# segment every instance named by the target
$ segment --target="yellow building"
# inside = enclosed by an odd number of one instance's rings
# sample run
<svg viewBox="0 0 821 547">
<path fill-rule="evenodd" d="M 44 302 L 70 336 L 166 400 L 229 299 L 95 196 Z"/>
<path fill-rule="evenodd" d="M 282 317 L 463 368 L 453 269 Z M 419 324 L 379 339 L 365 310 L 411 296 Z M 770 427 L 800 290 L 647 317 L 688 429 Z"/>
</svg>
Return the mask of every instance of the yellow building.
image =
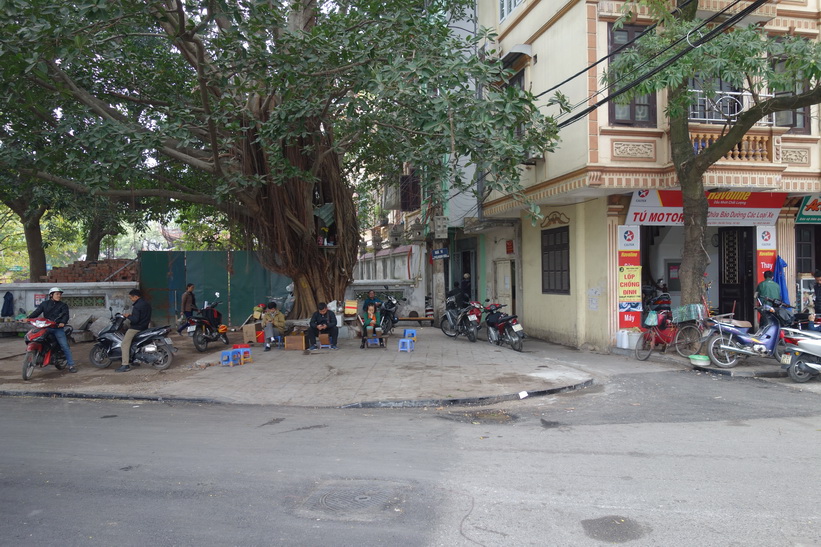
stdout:
<svg viewBox="0 0 821 547">
<path fill-rule="evenodd" d="M 484 261 L 481 282 L 489 298 L 510 300 L 529 334 L 562 344 L 604 350 L 615 345 L 617 332 L 621 327 L 618 259 L 620 226 L 634 226 L 640 239 L 642 284 L 666 285 L 675 307 L 679 301 L 677 286 L 683 233 L 674 200 L 678 185 L 671 161 L 669 126 L 665 116 L 665 92 L 623 105 L 608 103 L 561 131 L 559 150 L 546 156 L 536 154 L 521 166 L 527 195 L 540 205 L 544 221 L 534 226 L 511 196 L 491 195 L 475 224 L 465 223 L 464 233 L 481 239 Z M 708 270 L 710 304 L 723 312 L 733 310 L 739 318 L 751 318 L 761 249 L 774 249 L 787 262 L 787 279 L 807 278 L 821 263 L 821 233 L 811 219 L 795 223 L 802 199 L 821 192 L 821 159 L 817 107 L 767 117 L 747 134 L 743 143 L 710 169 L 705 178 L 705 188 L 711 189 L 711 214 L 716 216 L 707 235 L 711 263 Z M 479 25 L 497 29 L 501 58 L 517 74 L 511 82 L 539 94 L 596 62 L 618 46 L 636 37 L 651 20 L 640 16 L 635 24 L 614 30 L 622 2 L 598 0 L 478 0 Z M 819 5 L 805 0 L 784 0 L 765 4 L 744 21 L 760 23 L 773 34 L 797 33 L 818 39 Z M 690 110 L 691 141 L 700 147 L 723 129 L 718 118 L 733 110 L 743 110 L 748 96 L 721 86 L 720 101 L 713 103 L 702 97 Z M 597 102 L 604 63 L 559 87 L 571 102 Z M 700 0 L 700 18 L 728 7 L 731 0 Z"/>
</svg>

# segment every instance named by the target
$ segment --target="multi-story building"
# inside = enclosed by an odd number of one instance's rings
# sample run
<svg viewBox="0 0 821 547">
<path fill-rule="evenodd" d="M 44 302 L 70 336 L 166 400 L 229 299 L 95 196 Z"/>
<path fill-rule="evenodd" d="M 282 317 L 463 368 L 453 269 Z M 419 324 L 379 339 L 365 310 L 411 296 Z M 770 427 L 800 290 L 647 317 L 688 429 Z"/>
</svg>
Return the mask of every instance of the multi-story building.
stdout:
<svg viewBox="0 0 821 547">
<path fill-rule="evenodd" d="M 480 275 L 491 298 L 513 298 L 514 308 L 531 334 L 563 344 L 604 349 L 614 345 L 618 329 L 629 326 L 637 282 L 623 272 L 638 273 L 644 286 L 658 280 L 671 292 L 674 307 L 679 303 L 678 271 L 683 241 L 679 189 L 671 159 L 668 121 L 665 115 L 665 91 L 624 104 L 608 103 L 561 131 L 559 150 L 546 156 L 536 155 L 521 166 L 526 195 L 540 205 L 544 220 L 534 226 L 513 196 L 493 195 L 484 203 L 480 221 L 464 230 L 477 232 L 485 259 Z M 745 137 L 743 142 L 709 170 L 704 180 L 711 206 L 708 233 L 710 303 L 722 311 L 735 311 L 737 317 L 751 319 L 761 260 L 777 253 L 787 262 L 787 279 L 809 278 L 820 262 L 821 232 L 812 217 L 798 214 L 804 199 L 821 192 L 821 153 L 817 107 L 763 118 Z M 652 21 L 641 15 L 630 25 L 614 29 L 622 2 L 597 0 L 478 0 L 479 23 L 498 30 L 497 45 L 504 62 L 516 73 L 510 84 L 525 86 L 537 95 L 592 64 L 642 32 Z M 795 33 L 818 39 L 819 0 L 783 0 L 763 4 L 744 23 L 756 22 L 773 34 Z M 745 108 L 749 98 L 720 82 L 718 96 L 700 98 L 689 110 L 692 146 L 706 146 L 722 130 L 725 117 Z M 604 63 L 559 87 L 572 102 L 594 103 L 598 100 Z M 730 0 L 700 0 L 699 15 L 703 18 L 734 3 Z M 641 267 L 619 271 L 620 249 L 628 248 Z"/>
</svg>

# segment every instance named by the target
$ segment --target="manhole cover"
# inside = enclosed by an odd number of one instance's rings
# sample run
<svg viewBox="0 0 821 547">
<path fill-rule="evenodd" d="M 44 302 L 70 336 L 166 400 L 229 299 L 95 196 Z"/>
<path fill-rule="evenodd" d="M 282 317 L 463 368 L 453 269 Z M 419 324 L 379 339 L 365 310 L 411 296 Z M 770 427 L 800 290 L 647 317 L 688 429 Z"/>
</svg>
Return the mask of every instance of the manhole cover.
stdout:
<svg viewBox="0 0 821 547">
<path fill-rule="evenodd" d="M 369 480 L 336 480 L 322 482 L 308 497 L 297 510 L 297 516 L 315 519 L 326 519 L 346 521 L 369 522 L 386 519 L 402 513 L 401 506 L 405 498 L 405 491 L 410 487 L 406 484 L 387 481 Z"/>
</svg>

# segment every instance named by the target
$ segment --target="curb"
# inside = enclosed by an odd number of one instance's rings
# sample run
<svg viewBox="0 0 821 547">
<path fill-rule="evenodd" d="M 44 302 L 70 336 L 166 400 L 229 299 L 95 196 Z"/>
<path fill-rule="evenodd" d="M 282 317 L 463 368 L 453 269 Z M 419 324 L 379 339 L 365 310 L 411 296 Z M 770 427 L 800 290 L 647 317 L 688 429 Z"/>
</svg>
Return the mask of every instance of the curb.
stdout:
<svg viewBox="0 0 821 547">
<path fill-rule="evenodd" d="M 495 396 L 460 398 L 393 401 L 378 401 L 354 403 L 337 407 L 342 409 L 353 408 L 410 408 L 448 406 L 478 406 L 494 404 L 500 402 L 523 399 L 529 397 L 537 397 L 583 389 L 593 385 L 594 380 L 590 379 L 578 384 L 545 390 L 531 391 L 525 391 L 514 394 Z"/>
<path fill-rule="evenodd" d="M 30 397 L 53 398 L 115 400 L 158 402 L 176 402 L 200 404 L 232 404 L 220 400 L 207 398 L 192 398 L 168 396 L 145 396 L 122 394 L 80 393 L 49 391 L 45 392 L 31 391 L 16 391 L 0 390 L 0 397 Z"/>
<path fill-rule="evenodd" d="M 733 377 L 766 378 L 781 378 L 787 376 L 787 372 L 780 369 L 776 371 L 749 371 L 729 369 L 714 368 L 691 365 L 693 369 L 705 372 Z"/>
</svg>

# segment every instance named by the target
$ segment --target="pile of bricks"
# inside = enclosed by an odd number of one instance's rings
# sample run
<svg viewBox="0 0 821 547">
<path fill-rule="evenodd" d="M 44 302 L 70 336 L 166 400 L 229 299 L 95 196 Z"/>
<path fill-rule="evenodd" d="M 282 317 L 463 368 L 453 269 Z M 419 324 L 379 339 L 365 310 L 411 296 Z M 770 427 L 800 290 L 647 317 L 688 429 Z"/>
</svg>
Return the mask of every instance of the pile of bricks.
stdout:
<svg viewBox="0 0 821 547">
<path fill-rule="evenodd" d="M 81 282 L 126 281 L 137 281 L 137 262 L 129 259 L 109 259 L 94 261 L 77 261 L 67 266 L 54 268 L 44 277 L 40 279 L 44 282 L 63 283 Z"/>
</svg>

